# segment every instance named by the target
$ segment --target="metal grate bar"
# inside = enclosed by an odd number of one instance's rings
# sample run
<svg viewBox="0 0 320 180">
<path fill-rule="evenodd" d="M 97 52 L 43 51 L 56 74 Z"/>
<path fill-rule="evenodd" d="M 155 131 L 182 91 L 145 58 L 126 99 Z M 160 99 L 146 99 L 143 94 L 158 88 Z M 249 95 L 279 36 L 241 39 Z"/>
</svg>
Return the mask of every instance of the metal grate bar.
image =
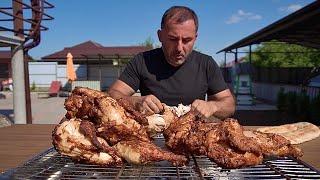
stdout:
<svg viewBox="0 0 320 180">
<path fill-rule="evenodd" d="M 12 169 L 0 175 L 0 179 L 90 179 L 173 179 L 255 179 L 320 179 L 320 172 L 314 168 L 302 161 L 291 157 L 271 157 L 265 160 L 263 163 L 256 166 L 238 169 L 225 169 L 220 167 L 205 156 L 192 156 L 192 159 L 188 165 L 184 167 L 178 167 L 172 166 L 168 161 L 163 161 L 143 166 L 127 164 L 117 167 L 102 167 L 95 165 L 85 164 L 74 162 L 68 157 L 60 155 L 52 147 L 50 149 L 30 160 L 23 165 L 14 169 Z M 164 148 L 164 140 L 163 136 L 157 136 L 155 140 L 156 143 L 163 143 L 158 146 Z"/>
</svg>

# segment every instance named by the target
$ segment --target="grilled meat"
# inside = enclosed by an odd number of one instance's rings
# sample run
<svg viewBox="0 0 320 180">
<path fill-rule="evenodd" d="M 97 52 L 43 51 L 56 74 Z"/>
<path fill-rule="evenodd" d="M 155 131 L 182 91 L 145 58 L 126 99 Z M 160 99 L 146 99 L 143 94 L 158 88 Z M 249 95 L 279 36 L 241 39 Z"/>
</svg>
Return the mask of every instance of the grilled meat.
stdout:
<svg viewBox="0 0 320 180">
<path fill-rule="evenodd" d="M 182 155 L 178 155 L 168 151 L 164 151 L 154 144 L 149 142 L 142 141 L 138 139 L 131 138 L 130 140 L 126 140 L 118 142 L 115 146 L 119 153 L 121 157 L 122 157 L 128 162 L 136 164 L 144 164 L 152 162 L 166 160 L 170 162 L 174 165 L 176 165 L 180 166 L 185 165 L 187 161 L 186 157 Z"/>
<path fill-rule="evenodd" d="M 299 148 L 292 146 L 288 140 L 279 135 L 265 133 L 249 130 L 244 130 L 237 120 L 230 118 L 218 123 L 207 122 L 197 117 L 193 111 L 191 111 L 179 117 L 171 108 L 163 104 L 164 110 L 163 112 L 146 117 L 139 112 L 131 105 L 123 99 L 116 100 L 104 93 L 86 88 L 76 88 L 65 102 L 65 107 L 67 111 L 66 118 L 55 129 L 53 133 L 53 143 L 58 152 L 78 160 L 82 160 L 92 163 L 104 165 L 112 165 L 121 164 L 124 160 L 131 163 L 138 164 L 144 164 L 156 161 L 166 160 L 171 162 L 175 165 L 184 165 L 187 161 L 186 156 L 193 154 L 207 156 L 221 166 L 229 168 L 235 168 L 254 165 L 261 163 L 264 156 L 283 156 L 290 155 L 296 157 L 302 156 L 302 152 Z M 160 149 L 152 142 L 151 135 L 163 131 L 167 146 L 174 153 Z"/>
<path fill-rule="evenodd" d="M 261 148 L 261 152 L 263 155 L 270 156 L 284 156 L 291 155 L 289 156 L 299 157 L 303 155 L 302 150 L 290 144 L 290 141 L 289 141 L 282 136 L 276 134 L 270 133 L 264 133 L 256 131 L 252 131 L 246 130 L 247 131 L 243 131 L 243 134 L 248 137 L 252 138 L 255 143 Z"/>
<path fill-rule="evenodd" d="M 300 149 L 289 144 L 287 140 L 281 136 L 271 134 L 267 134 L 248 130 L 244 131 L 241 125 L 234 119 L 227 119 L 219 123 L 209 123 L 199 120 L 191 111 L 170 125 L 164 132 L 166 140 L 166 145 L 173 151 L 178 153 L 189 154 L 206 155 L 220 165 L 229 168 L 236 168 L 246 166 L 256 165 L 262 162 L 263 156 L 274 155 L 282 156 L 285 155 L 289 155 L 297 157 L 302 156 L 302 153 Z"/>
<path fill-rule="evenodd" d="M 94 135 L 90 136 L 85 136 L 80 127 L 82 121 L 78 119 L 73 119 L 64 121 L 60 124 L 56 126 L 54 130 L 52 135 L 53 139 L 53 144 L 56 150 L 60 153 L 68 156 L 75 160 L 80 161 L 84 161 L 92 164 L 107 165 L 118 165 L 122 164 L 122 160 L 117 154 L 114 148 L 109 146 L 107 142 L 103 139 L 99 137 L 95 137 Z M 89 129 L 86 132 L 91 133 Z"/>
<path fill-rule="evenodd" d="M 148 122 L 146 118 L 129 106 L 129 104 L 123 100 L 116 100 L 103 93 L 86 88 L 76 88 L 65 102 L 65 107 L 67 111 L 66 118 L 80 118 L 76 120 L 71 120 L 63 122 L 69 126 L 76 125 L 81 136 L 77 137 L 77 142 L 81 140 L 81 138 L 86 138 L 86 142 L 91 144 L 91 149 L 99 152 L 101 151 L 106 152 L 118 163 L 120 157 L 129 162 L 133 162 L 139 164 L 143 164 L 155 161 L 167 160 L 177 165 L 181 165 L 185 164 L 187 160 L 186 157 L 162 150 L 152 143 L 152 142 L 147 131 Z M 74 155 L 73 149 L 82 148 L 82 143 L 73 143 L 71 152 L 64 149 L 65 142 L 57 141 L 58 138 L 63 139 L 70 136 L 67 132 L 65 135 L 63 130 L 59 134 L 55 129 L 54 134 L 54 143 L 57 150 L 63 154 L 82 159 L 87 159 L 88 155 L 80 152 Z M 107 165 L 112 164 L 102 161 L 96 164 L 102 164 Z M 172 117 L 167 112 L 164 117 Z M 102 143 L 99 141 L 101 138 L 104 142 Z M 90 162 L 93 161 L 89 159 L 86 161 Z"/>
</svg>

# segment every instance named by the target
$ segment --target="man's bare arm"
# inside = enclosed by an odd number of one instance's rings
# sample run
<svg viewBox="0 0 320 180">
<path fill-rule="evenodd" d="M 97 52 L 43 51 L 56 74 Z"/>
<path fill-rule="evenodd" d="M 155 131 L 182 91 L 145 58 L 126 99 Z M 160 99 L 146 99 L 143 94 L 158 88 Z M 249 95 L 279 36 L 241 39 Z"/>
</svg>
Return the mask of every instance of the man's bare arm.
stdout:
<svg viewBox="0 0 320 180">
<path fill-rule="evenodd" d="M 233 96 L 229 89 L 224 90 L 216 94 L 215 94 L 208 97 L 208 101 L 199 100 L 195 100 L 192 104 L 192 108 L 202 116 L 207 117 L 214 116 L 219 118 L 220 119 L 224 119 L 233 115 L 235 111 L 235 101 Z"/>
<path fill-rule="evenodd" d="M 112 97 L 116 99 L 123 98 L 130 96 L 132 96 L 135 92 L 131 87 L 122 81 L 120 80 L 116 80 L 111 86 L 108 91 L 108 94 Z"/>
<path fill-rule="evenodd" d="M 134 106 L 137 109 L 143 113 L 148 114 L 158 113 L 162 111 L 163 107 L 159 99 L 154 96 L 155 95 L 139 96 L 131 96 L 136 92 L 131 87 L 122 81 L 120 80 L 116 80 L 111 86 L 108 91 L 108 94 L 115 99 L 120 99 L 120 98 L 124 99 Z"/>
</svg>

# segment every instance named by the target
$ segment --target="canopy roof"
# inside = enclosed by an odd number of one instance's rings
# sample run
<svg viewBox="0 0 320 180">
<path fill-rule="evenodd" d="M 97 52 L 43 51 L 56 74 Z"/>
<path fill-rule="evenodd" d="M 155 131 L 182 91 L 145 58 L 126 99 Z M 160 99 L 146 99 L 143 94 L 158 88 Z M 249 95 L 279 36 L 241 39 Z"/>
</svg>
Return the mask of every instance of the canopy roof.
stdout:
<svg viewBox="0 0 320 180">
<path fill-rule="evenodd" d="M 258 44 L 262 42 L 265 42 L 273 40 L 277 40 L 281 42 L 291 43 L 313 48 L 320 49 L 320 1 L 316 0 L 316 1 L 293 13 L 285 17 L 254 33 L 231 45 L 217 52 L 218 53 L 225 51 L 231 51 L 234 49 L 254 44 Z"/>
</svg>

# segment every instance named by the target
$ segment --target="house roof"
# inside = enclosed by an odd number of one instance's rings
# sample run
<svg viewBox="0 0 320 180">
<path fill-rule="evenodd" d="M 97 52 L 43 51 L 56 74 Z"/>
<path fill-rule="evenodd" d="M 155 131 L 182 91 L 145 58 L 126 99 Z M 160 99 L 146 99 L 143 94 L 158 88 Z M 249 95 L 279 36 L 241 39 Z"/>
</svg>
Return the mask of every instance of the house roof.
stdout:
<svg viewBox="0 0 320 180">
<path fill-rule="evenodd" d="M 320 49 L 320 4 L 320 0 L 316 0 L 316 1 L 293 13 L 271 24 L 233 44 L 217 52 L 218 53 L 225 51 L 226 52 L 231 51 L 234 49 L 239 48 L 250 45 L 273 40 L 277 40 L 283 42 L 291 43 L 313 48 Z"/>
<path fill-rule="evenodd" d="M 11 59 L 11 51 L 0 51 L 0 59 Z"/>
<path fill-rule="evenodd" d="M 43 61 L 66 61 L 66 57 L 69 52 L 73 55 L 73 59 L 96 59 L 100 57 L 104 58 L 108 58 L 125 57 L 130 58 L 139 53 L 145 51 L 149 50 L 150 49 L 144 46 L 125 46 L 107 47 L 103 46 L 100 44 L 93 41 L 88 41 L 71 47 L 67 47 L 62 50 L 49 55 L 45 56 L 41 58 Z"/>
</svg>

